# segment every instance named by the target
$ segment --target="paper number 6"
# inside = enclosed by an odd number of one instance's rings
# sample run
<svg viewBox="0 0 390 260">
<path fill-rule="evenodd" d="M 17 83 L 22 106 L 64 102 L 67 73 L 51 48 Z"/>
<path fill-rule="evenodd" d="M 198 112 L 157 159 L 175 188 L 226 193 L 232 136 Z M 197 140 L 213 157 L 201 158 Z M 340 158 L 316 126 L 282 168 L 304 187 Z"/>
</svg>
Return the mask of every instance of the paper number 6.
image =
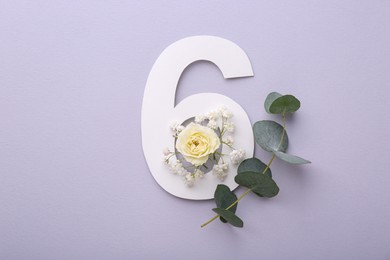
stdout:
<svg viewBox="0 0 390 260">
<path fill-rule="evenodd" d="M 238 126 L 235 135 L 235 146 L 245 149 L 249 157 L 253 154 L 254 144 L 251 124 L 245 111 L 233 100 L 223 95 L 214 93 L 203 93 L 189 96 L 174 106 L 177 85 L 181 75 L 187 66 L 196 61 L 203 60 L 213 62 L 221 71 L 225 78 L 233 78 L 253 76 L 252 66 L 245 52 L 238 46 L 232 42 L 222 38 L 211 36 L 195 36 L 182 39 L 167 47 L 157 59 L 150 72 L 145 88 L 142 109 L 142 142 L 144 154 L 151 173 L 159 185 L 171 194 L 181 198 L 197 200 L 213 198 L 214 191 L 219 181 L 210 173 L 193 187 L 186 187 L 178 176 L 172 175 L 162 163 L 162 148 L 167 147 L 173 147 L 172 138 L 169 129 L 169 123 L 174 120 L 182 122 L 198 114 L 204 113 L 224 104 L 234 115 L 234 123 Z M 235 169 L 232 169 L 227 178 L 223 183 L 233 189 L 238 186 L 234 181 Z"/>
</svg>

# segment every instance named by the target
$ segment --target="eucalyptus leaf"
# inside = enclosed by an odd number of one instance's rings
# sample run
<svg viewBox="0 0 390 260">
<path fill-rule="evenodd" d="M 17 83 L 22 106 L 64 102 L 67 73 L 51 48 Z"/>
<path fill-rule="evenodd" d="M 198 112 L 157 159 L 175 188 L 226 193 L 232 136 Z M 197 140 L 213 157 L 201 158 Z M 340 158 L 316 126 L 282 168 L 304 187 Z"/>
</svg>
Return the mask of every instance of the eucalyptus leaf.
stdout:
<svg viewBox="0 0 390 260">
<path fill-rule="evenodd" d="M 297 156 L 288 154 L 278 151 L 274 151 L 274 154 L 280 159 L 291 164 L 298 164 L 296 165 L 302 164 L 306 164 L 311 163 L 311 162 L 307 160 Z"/>
<path fill-rule="evenodd" d="M 270 111 L 270 107 L 273 102 L 278 98 L 282 96 L 280 93 L 275 92 L 271 92 L 266 98 L 264 105 L 265 109 L 268 113 L 272 113 Z"/>
<path fill-rule="evenodd" d="M 269 152 L 278 151 L 285 152 L 288 146 L 288 138 L 287 133 L 283 130 L 283 126 L 282 126 L 274 121 L 266 120 L 262 120 L 264 121 L 259 121 L 255 123 L 253 129 L 256 143 L 263 149 Z M 282 138 L 283 135 L 283 140 Z"/>
<path fill-rule="evenodd" d="M 255 172 L 243 172 L 243 173 L 236 175 L 235 180 L 238 184 L 246 187 L 250 189 L 257 195 L 264 197 L 269 197 L 267 198 L 273 197 L 277 195 L 279 191 L 279 189 L 277 185 L 273 179 L 269 176 L 264 174 L 259 174 Z"/>
<path fill-rule="evenodd" d="M 257 158 L 248 158 L 250 159 L 245 159 L 245 160 L 241 162 L 237 170 L 237 173 L 240 174 L 244 172 L 255 172 L 261 174 L 263 174 L 264 171 L 267 167 L 267 165 Z M 269 176 L 272 177 L 272 174 L 270 168 L 268 168 L 266 172 L 264 174 Z"/>
<path fill-rule="evenodd" d="M 237 200 L 237 196 L 231 191 L 229 187 L 223 184 L 218 184 L 214 194 L 214 199 L 218 208 L 226 209 L 228 207 Z M 234 206 L 229 209 L 227 209 L 233 213 L 235 213 L 237 208 L 237 204 L 234 205 Z M 222 217 L 220 217 L 220 220 L 225 223 L 228 222 Z"/>
<path fill-rule="evenodd" d="M 219 215 L 224 218 L 227 222 L 236 227 L 243 227 L 243 221 L 236 215 L 232 212 L 231 211 L 220 208 L 213 208 L 212 210 Z"/>
<path fill-rule="evenodd" d="M 268 111 L 273 114 L 277 114 L 292 113 L 296 111 L 300 108 L 300 102 L 298 99 L 291 95 L 284 95 L 273 100 L 272 104 L 269 105 Z"/>
</svg>

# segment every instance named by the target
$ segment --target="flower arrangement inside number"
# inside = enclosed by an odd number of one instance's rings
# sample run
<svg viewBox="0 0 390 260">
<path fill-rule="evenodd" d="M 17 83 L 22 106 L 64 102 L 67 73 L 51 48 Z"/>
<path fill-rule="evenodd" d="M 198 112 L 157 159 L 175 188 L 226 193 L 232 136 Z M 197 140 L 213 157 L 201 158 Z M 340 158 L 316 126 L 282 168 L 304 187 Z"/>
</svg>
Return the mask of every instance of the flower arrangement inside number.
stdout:
<svg viewBox="0 0 390 260">
<path fill-rule="evenodd" d="M 182 125 L 177 122 L 172 122 L 170 126 L 174 140 L 174 149 L 165 148 L 163 151 L 164 155 L 163 161 L 169 168 L 171 172 L 182 177 L 185 184 L 189 186 L 193 186 L 197 180 L 202 179 L 207 172 L 212 170 L 213 175 L 221 181 L 225 179 L 228 173 L 229 166 L 229 162 L 237 166 L 245 157 L 245 151 L 241 149 L 236 149 L 233 147 L 234 143 L 233 135 L 235 127 L 232 121 L 233 114 L 226 107 L 220 107 L 219 109 L 211 111 L 205 114 L 198 115 L 188 123 Z M 229 156 L 230 160 L 226 159 L 227 154 L 223 153 L 222 145 L 228 147 L 230 150 Z"/>
</svg>

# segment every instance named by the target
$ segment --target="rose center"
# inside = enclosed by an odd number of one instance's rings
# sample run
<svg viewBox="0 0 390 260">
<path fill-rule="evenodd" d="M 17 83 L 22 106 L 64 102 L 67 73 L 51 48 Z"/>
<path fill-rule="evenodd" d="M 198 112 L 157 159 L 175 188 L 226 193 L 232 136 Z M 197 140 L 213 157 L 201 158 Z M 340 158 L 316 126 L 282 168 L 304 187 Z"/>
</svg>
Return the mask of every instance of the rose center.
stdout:
<svg viewBox="0 0 390 260">
<path fill-rule="evenodd" d="M 202 136 L 198 135 L 192 135 L 187 143 L 187 147 L 188 146 L 192 154 L 196 155 L 200 155 L 205 153 L 206 151 L 207 153 L 208 142 L 206 138 Z"/>
</svg>

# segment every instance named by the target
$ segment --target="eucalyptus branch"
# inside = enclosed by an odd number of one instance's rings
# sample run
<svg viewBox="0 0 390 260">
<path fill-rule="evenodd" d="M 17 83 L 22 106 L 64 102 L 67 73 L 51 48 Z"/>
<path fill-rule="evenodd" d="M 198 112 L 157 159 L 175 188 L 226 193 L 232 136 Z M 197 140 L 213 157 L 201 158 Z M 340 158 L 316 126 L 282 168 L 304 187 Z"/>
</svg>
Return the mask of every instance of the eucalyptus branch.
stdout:
<svg viewBox="0 0 390 260">
<path fill-rule="evenodd" d="M 278 150 L 283 142 L 284 137 L 286 132 L 286 120 L 285 113 L 282 114 L 283 129 L 280 141 L 278 146 L 276 150 Z M 249 188 L 235 201 L 227 207 L 226 206 L 225 210 L 228 210 L 238 203 L 239 201 L 252 191 L 253 190 Z M 272 163 L 275 158 L 275 154 L 273 154 L 269 162 L 266 167 L 262 173 L 263 174 L 265 174 L 270 167 Z M 220 216 L 221 215 L 217 214 L 215 216 L 201 225 L 201 229 L 202 228 L 206 226 L 210 223 L 212 222 Z"/>
<path fill-rule="evenodd" d="M 251 192 L 260 197 L 271 198 L 275 196 L 279 193 L 279 188 L 273 179 L 270 167 L 276 156 L 277 158 L 293 165 L 311 163 L 309 161 L 297 156 L 286 153 L 288 145 L 288 138 L 286 130 L 286 115 L 297 111 L 300 107 L 300 101 L 291 95 L 282 95 L 276 92 L 272 92 L 267 97 L 263 106 L 268 113 L 281 115 L 282 119 L 282 125 L 272 120 L 264 120 L 256 122 L 253 127 L 253 131 L 256 143 L 264 150 L 273 154 L 267 165 L 255 157 L 246 159 L 241 162 L 237 170 L 237 174 L 233 179 L 239 185 L 248 188 L 238 198 L 227 185 L 221 184 L 217 185 L 214 195 L 214 199 L 217 207 L 212 209 L 216 214 L 215 216 L 201 225 L 202 229 L 219 217 L 223 223 L 227 222 L 236 227 L 243 227 L 243 221 L 235 214 L 238 202 Z M 220 137 L 224 134 L 226 128 L 221 130 Z M 221 143 L 231 146 L 221 139 Z"/>
</svg>

